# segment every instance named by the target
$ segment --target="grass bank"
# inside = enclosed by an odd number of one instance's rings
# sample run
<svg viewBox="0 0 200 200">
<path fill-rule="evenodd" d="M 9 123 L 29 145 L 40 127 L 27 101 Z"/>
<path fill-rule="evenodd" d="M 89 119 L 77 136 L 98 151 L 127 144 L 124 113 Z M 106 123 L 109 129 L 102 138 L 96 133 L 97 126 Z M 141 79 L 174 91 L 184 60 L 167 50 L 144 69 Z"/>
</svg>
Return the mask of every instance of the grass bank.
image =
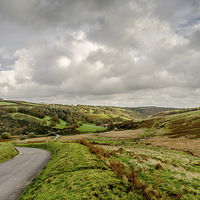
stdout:
<svg viewBox="0 0 200 200">
<path fill-rule="evenodd" d="M 143 199 L 143 197 L 136 192 L 130 191 L 130 185 L 124 181 L 108 168 L 106 164 L 101 160 L 98 159 L 96 155 L 90 153 L 88 147 L 82 145 L 77 143 L 65 143 L 51 142 L 53 143 L 30 144 L 27 146 L 31 147 L 42 148 L 48 150 L 52 153 L 52 158 L 45 168 L 33 182 L 27 188 L 19 199 L 19 200 L 38 199 L 36 200 L 51 199 Z"/>
<path fill-rule="evenodd" d="M 10 144 L 5 142 L 1 142 L 3 143 L 0 143 L 0 163 L 8 160 L 13 158 L 14 157 L 18 154 L 18 151 Z"/>
</svg>

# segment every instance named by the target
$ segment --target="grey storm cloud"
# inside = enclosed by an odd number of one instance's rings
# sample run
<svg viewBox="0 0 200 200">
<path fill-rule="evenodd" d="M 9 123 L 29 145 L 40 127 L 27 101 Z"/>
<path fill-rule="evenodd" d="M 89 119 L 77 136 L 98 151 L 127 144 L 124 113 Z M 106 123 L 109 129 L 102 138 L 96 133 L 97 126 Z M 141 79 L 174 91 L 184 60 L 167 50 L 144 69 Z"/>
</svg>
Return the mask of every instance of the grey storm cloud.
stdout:
<svg viewBox="0 0 200 200">
<path fill-rule="evenodd" d="M 200 33 L 200 4 L 198 0 L 168 0 L 143 0 L 139 1 L 131 0 L 124 1 L 118 0 L 78 0 L 74 1 L 68 0 L 1 0 L 0 5 L 0 96 L 9 99 L 19 99 L 33 101 L 42 101 L 60 103 L 68 103 L 99 104 L 129 106 L 150 105 L 184 107 L 199 106 L 200 84 L 199 77 L 200 45 L 199 41 Z"/>
</svg>

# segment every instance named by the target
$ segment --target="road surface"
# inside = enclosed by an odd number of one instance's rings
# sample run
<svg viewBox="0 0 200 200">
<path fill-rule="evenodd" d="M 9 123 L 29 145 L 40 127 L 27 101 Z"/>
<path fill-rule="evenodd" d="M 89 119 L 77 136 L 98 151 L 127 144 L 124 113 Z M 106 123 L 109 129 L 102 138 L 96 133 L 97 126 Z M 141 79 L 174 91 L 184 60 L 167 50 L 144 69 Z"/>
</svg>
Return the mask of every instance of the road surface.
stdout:
<svg viewBox="0 0 200 200">
<path fill-rule="evenodd" d="M 45 166 L 47 164 L 51 157 L 51 153 L 47 151 L 39 149 L 33 148 L 16 147 L 16 148 L 20 153 L 20 155 L 12 159 L 2 163 L 0 163 L 0 200 L 17 200 L 21 194 L 24 190 L 32 181 Z"/>
</svg>

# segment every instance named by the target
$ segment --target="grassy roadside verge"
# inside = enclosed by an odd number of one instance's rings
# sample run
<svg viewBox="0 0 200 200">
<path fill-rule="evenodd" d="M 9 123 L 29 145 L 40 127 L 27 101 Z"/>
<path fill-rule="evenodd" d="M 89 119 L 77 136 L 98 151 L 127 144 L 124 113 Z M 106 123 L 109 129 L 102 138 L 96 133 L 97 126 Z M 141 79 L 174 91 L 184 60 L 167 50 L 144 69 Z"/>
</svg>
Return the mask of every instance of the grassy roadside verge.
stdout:
<svg viewBox="0 0 200 200">
<path fill-rule="evenodd" d="M 13 158 L 14 157 L 18 154 L 18 151 L 11 145 L 9 143 L 3 142 L 4 143 L 0 143 L 0 163 L 8 160 Z"/>
<path fill-rule="evenodd" d="M 98 159 L 96 155 L 90 153 L 88 147 L 77 143 L 65 143 L 51 142 L 53 143 L 30 144 L 25 146 L 41 148 L 48 150 L 52 153 L 52 158 L 45 168 L 27 188 L 19 199 L 19 200 L 32 199 L 38 199 L 36 200 L 45 199 L 113 199 L 142 199 L 144 198 L 135 191 L 131 191 L 129 184 L 124 181 L 113 172 L 107 167 L 102 160 Z"/>
</svg>

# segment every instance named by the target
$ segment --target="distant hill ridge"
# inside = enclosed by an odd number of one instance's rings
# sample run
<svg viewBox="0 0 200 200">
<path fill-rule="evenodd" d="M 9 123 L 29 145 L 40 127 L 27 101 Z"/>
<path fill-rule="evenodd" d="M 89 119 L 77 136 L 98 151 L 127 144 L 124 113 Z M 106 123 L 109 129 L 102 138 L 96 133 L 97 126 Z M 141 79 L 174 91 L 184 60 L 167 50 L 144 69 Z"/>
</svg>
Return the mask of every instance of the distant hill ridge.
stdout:
<svg viewBox="0 0 200 200">
<path fill-rule="evenodd" d="M 169 107 L 171 108 L 164 107 L 148 106 L 146 107 L 125 107 L 123 108 L 129 110 L 134 111 L 137 116 L 137 118 L 147 118 L 152 116 L 161 112 L 176 110 L 180 110 L 177 108 L 173 108 Z"/>
</svg>

